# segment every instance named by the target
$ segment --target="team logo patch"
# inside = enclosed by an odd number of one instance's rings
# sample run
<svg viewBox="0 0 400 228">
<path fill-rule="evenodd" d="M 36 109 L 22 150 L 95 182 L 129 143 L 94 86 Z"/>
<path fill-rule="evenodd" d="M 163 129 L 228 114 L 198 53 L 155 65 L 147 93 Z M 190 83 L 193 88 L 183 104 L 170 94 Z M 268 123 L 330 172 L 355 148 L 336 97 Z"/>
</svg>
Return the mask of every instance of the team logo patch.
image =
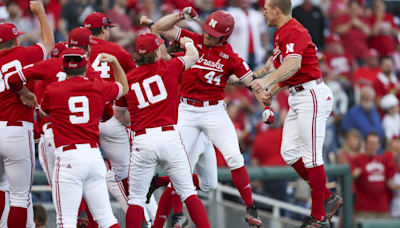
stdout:
<svg viewBox="0 0 400 228">
<path fill-rule="evenodd" d="M 160 45 L 158 38 L 157 40 L 156 38 L 155 43 L 158 45 Z"/>
<path fill-rule="evenodd" d="M 92 43 L 93 37 L 92 39 L 92 35 L 90 35 L 89 38 L 90 43 Z"/>
<path fill-rule="evenodd" d="M 18 35 L 18 32 L 16 28 L 13 28 L 12 31 L 14 35 Z"/>
<path fill-rule="evenodd" d="M 57 49 L 56 47 L 53 51 L 53 55 L 57 56 L 59 53 L 58 47 Z"/>
<path fill-rule="evenodd" d="M 77 68 L 78 65 L 76 64 L 72 64 L 70 61 L 69 66 L 71 68 Z"/>
<path fill-rule="evenodd" d="M 77 43 L 79 42 L 72 39 L 70 41 L 71 44 L 75 45 L 79 44 Z"/>
<path fill-rule="evenodd" d="M 104 16 L 102 19 L 103 24 L 106 24 L 107 22 L 107 20 Z"/>
<path fill-rule="evenodd" d="M 91 26 L 91 24 L 85 24 L 86 29 L 87 28 L 90 28 Z"/>
<path fill-rule="evenodd" d="M 146 52 L 146 50 L 143 50 L 139 49 L 139 53 L 141 54 L 145 54 Z"/>
</svg>

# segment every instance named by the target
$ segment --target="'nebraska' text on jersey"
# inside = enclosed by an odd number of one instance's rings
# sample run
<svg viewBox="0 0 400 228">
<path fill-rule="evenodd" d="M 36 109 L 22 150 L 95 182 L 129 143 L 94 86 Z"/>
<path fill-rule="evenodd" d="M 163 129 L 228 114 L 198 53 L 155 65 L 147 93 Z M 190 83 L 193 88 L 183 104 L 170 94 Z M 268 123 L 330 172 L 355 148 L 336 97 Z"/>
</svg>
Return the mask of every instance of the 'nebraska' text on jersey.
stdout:
<svg viewBox="0 0 400 228">
<path fill-rule="evenodd" d="M 181 96 L 201 101 L 218 100 L 225 99 L 224 90 L 230 75 L 235 74 L 241 81 L 252 75 L 252 71 L 246 62 L 235 53 L 228 42 L 221 46 L 206 47 L 203 42 L 204 35 L 196 34 L 184 29 L 179 28 L 176 38 L 177 43 L 181 37 L 188 37 L 192 39 L 199 53 L 200 58 L 193 66 L 182 74 L 181 85 Z"/>
<path fill-rule="evenodd" d="M 301 67 L 293 76 L 279 84 L 280 87 L 297 85 L 320 78 L 322 75 L 318 67 L 317 49 L 315 45 L 312 41 L 308 31 L 295 19 L 291 19 L 274 34 L 274 44 L 273 57 L 275 69 L 282 65 L 287 59 L 292 57 L 301 59 Z"/>
</svg>

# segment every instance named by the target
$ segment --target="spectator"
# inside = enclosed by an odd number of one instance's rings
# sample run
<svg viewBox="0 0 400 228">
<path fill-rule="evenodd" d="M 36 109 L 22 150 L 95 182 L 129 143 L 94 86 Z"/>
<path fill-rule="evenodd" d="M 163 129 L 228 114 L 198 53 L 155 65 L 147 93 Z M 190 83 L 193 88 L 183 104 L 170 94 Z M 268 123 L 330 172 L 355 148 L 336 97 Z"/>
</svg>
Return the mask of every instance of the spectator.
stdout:
<svg viewBox="0 0 400 228">
<path fill-rule="evenodd" d="M 349 129 L 351 130 L 347 131 L 345 137 L 344 142 L 338 153 L 337 158 L 337 164 L 347 164 L 351 166 L 354 158 L 358 156 L 361 153 L 363 145 L 363 139 L 361 134 L 358 130 L 354 129 Z"/>
<path fill-rule="evenodd" d="M 135 35 L 132 29 L 132 25 L 130 17 L 127 14 L 127 0 L 116 0 L 112 9 L 109 10 L 106 14 L 111 20 L 114 24 L 118 25 L 113 29 L 113 33 L 111 39 L 111 41 L 118 44 L 132 53 L 134 48 L 133 43 L 135 39 Z"/>
<path fill-rule="evenodd" d="M 387 11 L 393 15 L 396 16 L 400 18 L 400 0 L 385 0 L 387 7 Z"/>
<path fill-rule="evenodd" d="M 352 174 L 355 181 L 356 193 L 356 197 L 354 210 L 358 218 L 389 218 L 389 196 L 387 190 L 387 184 L 390 177 L 389 171 L 382 157 L 380 157 L 377 153 L 380 147 L 380 136 L 373 132 L 371 132 L 366 135 L 365 142 L 366 149 L 365 154 L 361 154 L 354 158 L 352 170 Z"/>
<path fill-rule="evenodd" d="M 380 61 L 381 72 L 378 74 L 377 78 L 374 83 L 374 87 L 376 94 L 377 105 L 378 104 L 380 104 L 380 99 L 387 94 L 397 94 L 399 90 L 400 85 L 396 76 L 393 72 L 394 68 L 393 63 L 393 59 L 390 57 L 385 56 L 387 57 L 382 57 Z"/>
<path fill-rule="evenodd" d="M 390 169 L 391 174 L 392 173 L 396 173 L 397 169 L 396 167 L 396 163 L 394 161 L 395 157 L 397 157 L 400 153 L 400 137 L 394 137 L 388 144 L 390 145 L 388 150 L 383 154 L 383 158 L 385 162 Z"/>
<path fill-rule="evenodd" d="M 89 0 L 70 0 L 64 5 L 62 9 L 58 27 L 61 34 L 64 40 L 67 40 L 69 32 L 78 27 L 83 26 L 85 18 L 90 14 L 94 12 L 94 7 L 90 4 Z"/>
<path fill-rule="evenodd" d="M 175 6 L 176 9 L 181 10 L 186 7 L 189 6 L 194 6 L 194 5 L 196 1 L 194 0 L 184 0 L 186 1 L 178 0 L 163 0 L 163 3 L 169 3 Z"/>
<path fill-rule="evenodd" d="M 366 137 L 368 133 L 372 132 L 376 132 L 379 136 L 382 141 L 384 139 L 381 120 L 380 115 L 374 106 L 375 96 L 375 92 L 371 87 L 365 86 L 361 90 L 360 105 L 357 105 L 351 108 L 343 118 L 342 127 L 345 132 L 353 128 L 359 130 L 363 137 Z"/>
<path fill-rule="evenodd" d="M 155 0 L 143 0 L 143 7 L 146 11 L 146 16 L 154 21 L 158 21 L 162 16 L 160 11 L 156 4 Z"/>
<path fill-rule="evenodd" d="M 309 30 L 312 40 L 316 45 L 320 49 L 324 47 L 324 31 L 325 19 L 323 14 L 321 10 L 318 6 L 312 5 L 311 0 L 304 0 L 303 4 L 293 9 L 293 17 L 297 19 L 305 28 Z"/>
<path fill-rule="evenodd" d="M 265 20 L 261 12 L 251 8 L 251 0 L 235 0 L 236 6 L 234 7 L 230 7 L 226 10 L 235 18 L 235 27 L 232 35 L 228 40 L 232 47 L 235 52 L 248 63 L 251 69 L 255 70 L 264 66 L 265 62 L 266 52 L 265 48 L 267 46 L 268 40 L 267 28 Z"/>
<path fill-rule="evenodd" d="M 379 58 L 378 52 L 374 49 L 369 49 L 364 53 L 363 58 L 366 64 L 359 68 L 355 71 L 353 79 L 353 83 L 356 85 L 360 85 L 361 87 L 365 85 L 373 86 L 373 83 L 377 78 L 378 73 L 381 71 L 379 64 Z"/>
<path fill-rule="evenodd" d="M 394 53 L 395 49 L 395 43 L 394 36 L 398 34 L 399 30 L 397 26 L 394 21 L 393 15 L 385 11 L 386 7 L 384 0 L 374 0 L 374 15 L 370 18 L 370 22 L 372 25 L 371 35 L 370 42 L 370 47 L 375 49 L 379 52 L 380 56 L 390 56 Z"/>
<path fill-rule="evenodd" d="M 391 189 L 393 192 L 393 197 L 391 203 L 390 209 L 390 213 L 391 217 L 398 218 L 400 218 L 400 154 L 396 154 L 398 155 L 396 156 L 394 162 L 396 166 L 396 171 L 397 171 L 394 176 L 392 182 L 389 182 L 389 185 Z"/>
<path fill-rule="evenodd" d="M 34 220 L 36 227 L 37 228 L 42 228 L 46 227 L 48 220 L 48 215 L 46 210 L 42 205 L 38 204 L 34 204 L 33 207 L 34 216 Z"/>
<path fill-rule="evenodd" d="M 395 68 L 395 72 L 398 78 L 399 76 L 400 78 L 400 43 L 397 43 L 396 46 L 396 50 L 394 54 L 393 53 L 393 57 Z"/>
<path fill-rule="evenodd" d="M 7 19 L 9 18 L 9 13 L 8 15 L 6 4 L 4 0 L 0 0 L 0 22 L 2 22 Z"/>
<path fill-rule="evenodd" d="M 21 46 L 29 46 L 34 44 L 38 42 L 40 38 L 40 28 L 39 30 L 35 30 L 33 25 L 29 19 L 23 17 L 23 13 L 19 6 L 17 2 L 11 1 L 6 3 L 8 13 L 9 15 L 9 19 L 4 22 L 6 22 L 14 24 L 17 27 L 18 31 L 26 31 L 25 35 L 20 35 L 20 40 Z"/>
<path fill-rule="evenodd" d="M 396 96 L 392 94 L 389 94 L 384 96 L 381 100 L 380 105 L 381 109 L 386 113 L 384 116 L 382 121 L 383 125 L 383 129 L 385 133 L 386 141 L 389 142 L 394 138 L 400 137 L 400 119 L 399 108 L 398 106 L 399 102 Z"/>
<path fill-rule="evenodd" d="M 360 4 L 357 0 L 350 0 L 348 4 L 349 6 L 347 14 L 343 14 L 338 17 L 335 21 L 333 25 L 333 31 L 341 36 L 342 44 L 347 53 L 354 59 L 361 59 L 364 52 L 368 50 L 368 45 L 367 41 L 371 31 L 369 21 L 363 17 L 363 10 Z"/>
<path fill-rule="evenodd" d="M 329 17 L 334 21 L 335 20 L 341 15 L 347 13 L 347 8 L 348 0 L 331 0 L 330 3 L 328 13 Z"/>
</svg>

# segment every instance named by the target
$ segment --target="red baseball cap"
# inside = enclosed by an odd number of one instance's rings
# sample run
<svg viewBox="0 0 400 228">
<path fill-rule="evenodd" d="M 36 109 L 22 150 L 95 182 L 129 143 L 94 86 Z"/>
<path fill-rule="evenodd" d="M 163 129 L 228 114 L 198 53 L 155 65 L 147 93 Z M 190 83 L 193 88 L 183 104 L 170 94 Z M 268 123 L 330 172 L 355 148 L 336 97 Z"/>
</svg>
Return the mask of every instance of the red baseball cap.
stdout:
<svg viewBox="0 0 400 228">
<path fill-rule="evenodd" d="M 325 38 L 325 44 L 332 43 L 340 43 L 341 41 L 340 36 L 334 33 L 329 36 Z"/>
<path fill-rule="evenodd" d="M 378 51 L 372 48 L 368 50 L 363 53 L 363 58 L 366 59 L 372 57 L 379 57 L 379 55 Z"/>
<path fill-rule="evenodd" d="M 79 47 L 71 47 L 67 49 L 62 53 L 63 63 L 63 67 L 67 69 L 78 69 L 83 67 L 87 65 L 87 58 L 85 50 Z"/>
<path fill-rule="evenodd" d="M 86 46 L 90 44 L 97 44 L 97 41 L 93 40 L 93 36 L 91 31 L 89 29 L 81 27 L 79 27 L 74 29 L 70 32 L 68 40 L 68 44 L 71 46 Z"/>
<path fill-rule="evenodd" d="M 159 38 L 153 34 L 151 33 L 147 33 L 140 35 L 136 40 L 135 45 L 136 53 L 139 54 L 146 54 L 150 53 L 154 51 L 165 42 L 164 40 Z"/>
<path fill-rule="evenodd" d="M 65 50 L 68 48 L 68 43 L 65 41 L 61 41 L 57 43 L 54 48 L 51 54 L 51 58 L 56 58 L 60 57 L 60 54 Z"/>
<path fill-rule="evenodd" d="M 23 31 L 18 31 L 17 27 L 14 25 L 10 23 L 4 23 L 0 24 L 0 43 L 3 43 L 11 40 L 20 35 L 22 35 L 26 33 Z"/>
<path fill-rule="evenodd" d="M 116 25 L 111 24 L 111 19 L 107 17 L 104 13 L 99 12 L 95 12 L 87 16 L 84 22 L 84 27 L 90 29 L 99 28 L 105 26 L 115 27 Z"/>
</svg>

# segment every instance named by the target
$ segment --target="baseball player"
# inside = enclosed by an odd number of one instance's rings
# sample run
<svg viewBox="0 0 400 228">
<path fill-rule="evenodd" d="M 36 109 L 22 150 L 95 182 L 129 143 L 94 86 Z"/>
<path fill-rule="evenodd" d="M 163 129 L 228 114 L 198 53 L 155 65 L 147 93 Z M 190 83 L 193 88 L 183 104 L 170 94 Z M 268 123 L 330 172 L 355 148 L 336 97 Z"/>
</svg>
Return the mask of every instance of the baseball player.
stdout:
<svg viewBox="0 0 400 228">
<path fill-rule="evenodd" d="M 161 35 L 169 40 L 178 40 L 182 37 L 186 36 L 193 39 L 201 57 L 192 68 L 182 74 L 181 102 L 179 109 L 179 115 L 178 124 L 186 150 L 189 152 L 189 158 L 199 156 L 192 154 L 192 148 L 200 133 L 204 132 L 213 143 L 221 152 L 231 170 L 233 181 L 240 193 L 247 208 L 245 219 L 251 226 L 261 226 L 262 224 L 253 201 L 249 177 L 244 164 L 244 160 L 239 148 L 238 138 L 232 122 L 227 113 L 223 102 L 224 90 L 230 75 L 235 74 L 243 84 L 248 85 L 253 80 L 252 76 L 262 74 L 265 68 L 253 73 L 246 62 L 237 55 L 226 41 L 234 29 L 234 19 L 228 12 L 220 10 L 212 13 L 202 26 L 205 33 L 201 35 L 193 33 L 175 26 L 177 22 L 183 19 L 196 20 L 198 15 L 193 8 L 187 7 L 182 12 L 165 16 L 156 23 L 156 27 Z M 254 95 L 260 102 L 266 91 L 260 91 Z M 264 112 L 271 116 L 274 112 L 268 108 Z M 206 166 L 216 166 L 211 163 Z M 208 152 L 210 156 L 216 156 Z"/>
<path fill-rule="evenodd" d="M 100 79 L 91 79 L 85 78 L 88 61 L 85 49 L 73 47 L 64 51 L 62 55 L 63 69 L 67 76 L 65 81 L 54 83 L 48 86 L 41 104 L 41 114 L 46 116 L 50 115 L 54 135 L 56 164 L 53 176 L 53 196 L 57 210 L 57 221 L 58 227 L 75 227 L 78 209 L 83 195 L 84 196 L 96 222 L 102 227 L 110 227 L 115 228 L 120 227 L 112 212 L 105 180 L 106 168 L 98 146 L 99 140 L 98 124 L 106 103 L 125 95 L 128 91 L 126 76 L 118 62 L 114 56 L 103 54 L 100 60 L 112 63 L 116 82 L 107 82 Z"/>
<path fill-rule="evenodd" d="M 261 91 L 270 87 L 265 99 L 270 101 L 273 96 L 284 90 L 289 89 L 290 95 L 288 99 L 290 108 L 284 124 L 281 151 L 282 158 L 297 171 L 300 176 L 309 184 L 311 189 L 312 205 L 311 215 L 307 217 L 302 227 L 317 228 L 326 228 L 330 226 L 328 221 L 341 206 L 343 202 L 342 198 L 329 191 L 326 187 L 326 179 L 322 154 L 322 149 L 325 135 L 326 121 L 332 111 L 333 96 L 331 91 L 322 80 L 322 75 L 318 67 L 317 49 L 308 32 L 297 20 L 292 18 L 291 0 L 265 0 L 264 14 L 269 26 L 279 28 L 274 37 L 274 43 L 273 66 L 277 69 L 264 79 L 254 80 L 251 84 L 253 91 Z"/>
<path fill-rule="evenodd" d="M 8 82 L 8 78 L 17 71 L 28 65 L 45 59 L 47 55 L 54 47 L 54 35 L 46 16 L 44 9 L 43 4 L 39 2 L 34 1 L 30 2 L 30 10 L 38 17 L 41 28 L 41 34 L 42 42 L 29 47 L 19 47 L 19 36 L 25 32 L 19 32 L 15 26 L 9 23 L 0 24 L 0 106 L 0 162 L 4 168 L 4 172 L 0 173 L 0 177 L 6 175 L 7 178 L 0 178 L 0 181 L 9 181 L 10 209 L 7 222 L 8 227 L 25 228 L 27 221 L 27 210 L 30 200 L 30 191 L 32 183 L 34 164 L 33 120 L 33 106 L 36 104 L 34 95 L 27 90 L 33 91 L 34 83 L 30 83 L 18 90 L 19 95 L 11 91 Z M 5 193 L 8 189 L 0 189 L 0 199 L 4 197 Z M 2 204 L 6 201 L 5 200 L 0 200 Z M 4 186 L 1 182 L 0 186 Z M 0 205 L 1 209 L 4 205 Z"/>
<path fill-rule="evenodd" d="M 147 33 L 138 37 L 135 43 L 136 52 L 134 58 L 139 67 L 128 73 L 129 84 L 131 90 L 126 97 L 117 101 L 114 107 L 118 110 L 129 110 L 130 120 L 121 114 L 119 120 L 124 123 L 131 122 L 131 130 L 133 135 L 129 177 L 129 206 L 126 217 L 127 227 L 140 227 L 146 198 L 147 191 L 158 163 L 162 165 L 170 177 L 175 188 L 182 201 L 186 203 L 190 214 L 197 227 L 210 227 L 205 209 L 196 192 L 193 183 L 190 165 L 180 137 L 180 133 L 176 130 L 178 97 L 177 89 L 178 79 L 182 72 L 192 66 L 198 59 L 198 52 L 190 39 L 186 38 L 181 39 L 181 45 L 186 47 L 186 55 L 166 61 L 162 60 L 160 48 L 164 41 L 153 34 Z"/>
</svg>

